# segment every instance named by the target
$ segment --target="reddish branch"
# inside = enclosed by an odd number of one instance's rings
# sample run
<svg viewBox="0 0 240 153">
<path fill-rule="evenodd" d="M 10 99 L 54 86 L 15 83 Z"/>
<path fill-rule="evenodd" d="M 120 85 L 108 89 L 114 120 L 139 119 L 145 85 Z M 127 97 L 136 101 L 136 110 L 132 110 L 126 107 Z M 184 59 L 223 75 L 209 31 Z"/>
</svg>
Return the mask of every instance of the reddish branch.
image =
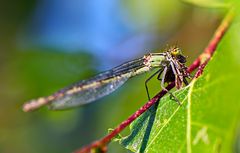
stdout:
<svg viewBox="0 0 240 153">
<path fill-rule="evenodd" d="M 167 93 L 165 90 L 163 90 L 160 92 L 148 102 L 143 106 L 127 119 L 124 121 L 118 126 L 110 133 L 101 139 L 96 141 L 91 144 L 76 151 L 75 153 L 87 153 L 93 151 L 94 149 L 98 149 L 102 151 L 102 152 L 106 152 L 106 145 L 117 135 L 128 126 L 137 118 L 146 111 L 152 106 L 162 97 Z M 202 73 L 209 60 L 210 60 L 225 32 L 226 32 L 230 25 L 233 19 L 233 13 L 229 12 L 220 25 L 213 36 L 208 45 L 205 49 L 203 53 L 191 64 L 188 69 L 189 73 L 193 72 L 194 70 L 198 68 L 198 69 L 195 75 L 195 78 L 199 77 Z M 173 82 L 166 87 L 169 91 L 170 90 L 175 86 L 174 82 Z"/>
<path fill-rule="evenodd" d="M 212 39 L 210 41 L 208 45 L 205 49 L 203 53 L 199 56 L 189 68 L 189 70 L 192 70 L 194 67 L 195 66 L 191 67 L 194 63 L 198 63 L 200 66 L 199 65 L 198 70 L 195 75 L 196 78 L 200 76 L 202 74 L 203 70 L 207 64 L 209 60 L 210 60 L 218 45 L 220 41 L 229 27 L 232 21 L 234 16 L 233 11 L 234 10 L 230 10 L 229 12 L 220 25 L 214 34 Z"/>
</svg>

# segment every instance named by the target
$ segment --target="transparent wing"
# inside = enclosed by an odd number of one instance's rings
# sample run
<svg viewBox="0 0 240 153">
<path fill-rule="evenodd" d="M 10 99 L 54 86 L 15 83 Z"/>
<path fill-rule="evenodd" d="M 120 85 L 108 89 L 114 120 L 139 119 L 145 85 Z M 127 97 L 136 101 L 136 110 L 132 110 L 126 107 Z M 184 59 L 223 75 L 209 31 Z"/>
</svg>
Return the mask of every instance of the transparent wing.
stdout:
<svg viewBox="0 0 240 153">
<path fill-rule="evenodd" d="M 51 103 L 49 103 L 49 108 L 55 110 L 61 109 L 65 109 L 90 103 L 100 98 L 109 94 L 118 88 L 126 82 L 130 76 L 130 74 L 125 74 L 125 75 L 114 77 L 109 79 L 96 81 L 92 82 L 91 83 L 84 86 L 83 86 L 82 90 L 81 87 L 78 92 L 77 89 L 72 88 L 72 93 L 70 89 L 66 91 L 63 96 L 54 100 L 53 99 Z"/>
<path fill-rule="evenodd" d="M 24 104 L 23 109 L 25 111 L 31 111 L 36 109 L 44 105 L 49 105 L 50 109 L 64 109 L 73 107 L 86 104 L 94 101 L 104 96 L 109 94 L 118 88 L 131 77 L 134 75 L 136 75 L 135 71 L 140 69 L 144 67 L 144 58 L 140 58 L 129 62 L 127 62 L 108 71 L 99 74 L 87 80 L 84 80 L 72 85 L 57 92 L 52 95 L 45 97 L 41 97 L 37 99 L 32 100 Z"/>
<path fill-rule="evenodd" d="M 134 71 L 134 70 L 139 69 L 145 66 L 143 63 L 144 58 L 140 58 L 129 62 L 127 62 L 110 70 L 102 73 L 88 80 L 84 80 L 76 84 L 64 89 L 61 91 L 57 92 L 55 97 L 60 97 L 53 100 L 49 104 L 49 108 L 54 110 L 59 109 L 64 109 L 82 105 L 93 102 L 94 101 L 98 99 L 111 93 L 118 88 L 128 80 L 132 75 Z"/>
</svg>

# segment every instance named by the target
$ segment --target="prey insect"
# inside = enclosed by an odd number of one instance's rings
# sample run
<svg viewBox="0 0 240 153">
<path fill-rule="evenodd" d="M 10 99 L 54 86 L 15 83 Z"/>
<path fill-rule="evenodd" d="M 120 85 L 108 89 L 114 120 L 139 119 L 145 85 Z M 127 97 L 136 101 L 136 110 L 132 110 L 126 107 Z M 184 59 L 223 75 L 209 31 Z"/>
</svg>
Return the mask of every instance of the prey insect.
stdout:
<svg viewBox="0 0 240 153">
<path fill-rule="evenodd" d="M 148 97 L 150 99 L 148 87 L 148 83 L 154 76 L 158 75 L 157 77 L 161 82 L 161 88 L 169 93 L 172 98 L 180 104 L 179 100 L 169 91 L 165 88 L 164 84 L 169 83 L 175 81 L 175 85 L 177 89 L 182 88 L 183 84 L 188 84 L 186 78 L 190 78 L 190 76 L 185 65 L 186 61 L 186 57 L 182 55 L 181 50 L 177 47 L 171 47 L 160 53 L 150 53 L 142 57 L 125 63 L 112 69 L 99 74 L 87 80 L 84 80 L 70 86 L 62 89 L 51 95 L 46 97 L 41 97 L 37 99 L 32 100 L 23 105 L 23 111 L 29 111 L 34 110 L 38 108 L 43 105 L 48 105 L 50 109 L 57 110 L 70 108 L 90 103 L 100 98 L 109 94 L 118 88 L 125 83 L 128 79 L 143 73 L 148 72 L 154 69 L 157 69 L 157 71 L 145 81 L 145 85 Z"/>
</svg>

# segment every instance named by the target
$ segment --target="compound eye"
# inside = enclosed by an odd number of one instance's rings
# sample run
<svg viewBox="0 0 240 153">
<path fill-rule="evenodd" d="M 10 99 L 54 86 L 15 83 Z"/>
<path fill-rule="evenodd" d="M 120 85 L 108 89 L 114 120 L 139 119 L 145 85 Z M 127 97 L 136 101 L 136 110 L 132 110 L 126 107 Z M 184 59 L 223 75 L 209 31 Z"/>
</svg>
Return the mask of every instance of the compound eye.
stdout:
<svg viewBox="0 0 240 153">
<path fill-rule="evenodd" d="M 179 49 L 178 48 L 174 48 L 172 52 L 173 55 L 175 55 L 179 54 Z"/>
<path fill-rule="evenodd" d="M 179 48 L 175 47 L 176 48 L 172 48 L 171 54 L 174 56 L 176 56 L 180 54 L 181 52 L 181 50 Z"/>
<path fill-rule="evenodd" d="M 180 54 L 176 56 L 177 60 L 181 63 L 186 63 L 186 57 L 182 55 L 181 56 Z"/>
</svg>

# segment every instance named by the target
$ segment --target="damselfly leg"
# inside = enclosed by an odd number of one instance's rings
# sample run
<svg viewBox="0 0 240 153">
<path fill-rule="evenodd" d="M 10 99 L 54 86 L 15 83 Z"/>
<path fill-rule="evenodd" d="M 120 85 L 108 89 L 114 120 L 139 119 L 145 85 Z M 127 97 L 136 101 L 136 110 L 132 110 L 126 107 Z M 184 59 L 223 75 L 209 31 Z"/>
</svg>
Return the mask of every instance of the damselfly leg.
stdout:
<svg viewBox="0 0 240 153">
<path fill-rule="evenodd" d="M 161 88 L 166 91 L 166 92 L 170 94 L 170 99 L 175 100 L 180 106 L 181 104 L 181 103 L 175 95 L 174 97 L 174 94 L 165 88 L 164 84 L 166 83 L 164 82 L 169 82 L 170 80 L 174 81 L 174 74 L 172 70 L 171 71 L 171 66 L 165 66 L 165 67 L 158 70 L 149 77 L 145 82 L 145 86 L 148 98 L 148 100 L 152 99 L 150 97 L 148 86 L 148 83 L 152 78 L 158 74 L 157 79 L 161 81 Z M 184 82 L 186 85 L 187 81 L 184 77 Z M 162 73 L 162 78 L 161 76 Z"/>
<path fill-rule="evenodd" d="M 168 70 L 168 66 L 165 66 L 164 70 L 163 71 L 161 82 L 161 88 L 166 91 L 166 92 L 170 94 L 170 99 L 172 99 L 176 101 L 180 106 L 181 104 L 181 103 L 178 99 L 178 98 L 173 95 L 173 93 L 166 89 L 164 85 L 166 76 Z"/>
<path fill-rule="evenodd" d="M 145 82 L 145 86 L 148 98 L 149 101 L 151 99 L 150 96 L 147 84 L 155 75 L 160 74 L 157 76 L 161 75 L 161 74 L 163 71 L 162 67 L 161 69 L 160 69 L 150 76 Z"/>
</svg>

